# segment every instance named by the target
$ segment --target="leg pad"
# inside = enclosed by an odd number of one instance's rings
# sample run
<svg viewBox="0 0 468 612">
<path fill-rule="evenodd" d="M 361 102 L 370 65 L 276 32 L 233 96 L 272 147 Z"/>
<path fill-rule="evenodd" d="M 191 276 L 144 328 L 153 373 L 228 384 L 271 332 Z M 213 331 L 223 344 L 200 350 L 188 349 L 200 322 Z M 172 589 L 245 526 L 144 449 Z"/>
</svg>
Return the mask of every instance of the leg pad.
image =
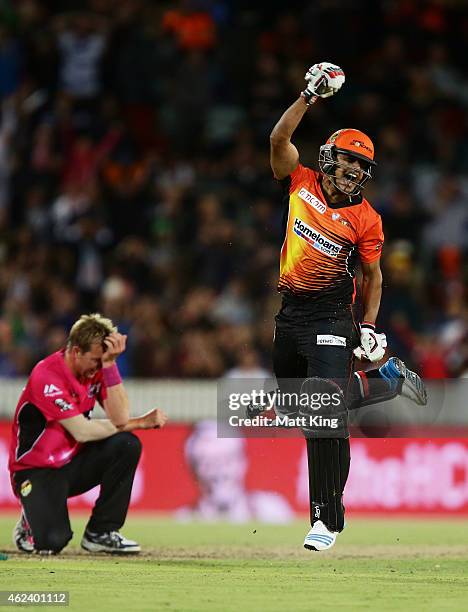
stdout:
<svg viewBox="0 0 468 612">
<path fill-rule="evenodd" d="M 301 387 L 299 416 L 302 430 L 306 438 L 349 438 L 347 407 L 343 392 L 335 382 L 324 378 L 313 377 L 305 380 Z"/>
</svg>

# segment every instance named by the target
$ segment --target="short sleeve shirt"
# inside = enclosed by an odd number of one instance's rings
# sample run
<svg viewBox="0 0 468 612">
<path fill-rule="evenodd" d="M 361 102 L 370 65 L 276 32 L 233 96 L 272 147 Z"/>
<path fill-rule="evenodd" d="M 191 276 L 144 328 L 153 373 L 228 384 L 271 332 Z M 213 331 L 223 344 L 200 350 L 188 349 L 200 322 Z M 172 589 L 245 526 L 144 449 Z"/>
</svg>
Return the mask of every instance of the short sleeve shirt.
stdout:
<svg viewBox="0 0 468 612">
<path fill-rule="evenodd" d="M 91 379 L 80 381 L 74 376 L 64 359 L 64 350 L 51 354 L 35 366 L 21 395 L 17 405 L 13 422 L 9 461 L 9 468 L 12 473 L 21 469 L 47 467 L 58 468 L 69 462 L 79 451 L 82 446 L 65 429 L 59 421 L 82 414 L 88 416 L 94 407 L 96 399 L 102 405 L 107 394 L 102 377 L 102 372 L 98 371 Z"/>
<path fill-rule="evenodd" d="M 371 263 L 380 257 L 384 239 L 381 217 L 364 197 L 358 203 L 336 208 L 329 206 L 321 188 L 319 173 L 300 164 L 293 173 L 283 181 L 288 209 L 288 215 L 285 230 L 285 236 L 281 251 L 278 289 L 297 295 L 309 296 L 321 302 L 326 301 L 336 304 L 344 305 L 352 303 L 354 294 L 355 265 L 358 257 L 365 263 Z"/>
</svg>

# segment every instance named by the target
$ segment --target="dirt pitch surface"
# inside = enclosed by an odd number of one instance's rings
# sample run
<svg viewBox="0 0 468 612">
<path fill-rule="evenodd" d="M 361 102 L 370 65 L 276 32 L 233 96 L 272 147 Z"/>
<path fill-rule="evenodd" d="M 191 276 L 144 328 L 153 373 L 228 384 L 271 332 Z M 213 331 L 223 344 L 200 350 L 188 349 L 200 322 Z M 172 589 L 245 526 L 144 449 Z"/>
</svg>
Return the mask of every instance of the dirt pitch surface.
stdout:
<svg viewBox="0 0 468 612">
<path fill-rule="evenodd" d="M 148 560 L 152 561 L 215 560 L 306 560 L 319 554 L 304 549 L 299 546 L 273 546 L 269 547 L 241 546 L 225 546 L 221 544 L 217 546 L 199 548 L 195 550 L 191 547 L 146 547 L 139 554 L 123 555 L 92 554 L 83 550 L 67 549 L 54 558 L 58 560 L 75 560 L 124 559 L 129 561 Z M 357 545 L 347 545 L 343 550 L 338 546 L 325 553 L 328 559 L 428 559 L 460 558 L 468 560 L 468 543 L 448 546 L 440 545 L 379 545 L 362 547 Z M 37 555 L 27 555 L 12 547 L 6 547 L 0 551 L 15 559 L 37 559 Z"/>
</svg>

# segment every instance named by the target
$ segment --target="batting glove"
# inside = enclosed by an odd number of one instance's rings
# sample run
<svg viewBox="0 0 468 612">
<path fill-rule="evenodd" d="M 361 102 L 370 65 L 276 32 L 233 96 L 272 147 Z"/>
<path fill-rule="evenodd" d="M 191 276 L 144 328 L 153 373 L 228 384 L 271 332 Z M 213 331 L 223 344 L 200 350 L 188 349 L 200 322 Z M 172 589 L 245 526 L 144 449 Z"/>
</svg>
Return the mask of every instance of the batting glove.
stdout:
<svg viewBox="0 0 468 612">
<path fill-rule="evenodd" d="M 340 67 L 328 62 L 322 62 L 311 66 L 304 77 L 308 84 L 302 95 L 308 104 L 312 104 L 318 97 L 326 98 L 332 96 L 341 88 L 345 81 L 345 76 L 343 71 Z"/>
<path fill-rule="evenodd" d="M 387 344 L 386 335 L 383 333 L 375 333 L 375 325 L 365 322 L 360 325 L 361 337 L 360 341 L 361 345 L 353 351 L 355 356 L 360 360 L 367 360 L 371 362 L 375 362 L 379 361 L 384 357 Z"/>
</svg>

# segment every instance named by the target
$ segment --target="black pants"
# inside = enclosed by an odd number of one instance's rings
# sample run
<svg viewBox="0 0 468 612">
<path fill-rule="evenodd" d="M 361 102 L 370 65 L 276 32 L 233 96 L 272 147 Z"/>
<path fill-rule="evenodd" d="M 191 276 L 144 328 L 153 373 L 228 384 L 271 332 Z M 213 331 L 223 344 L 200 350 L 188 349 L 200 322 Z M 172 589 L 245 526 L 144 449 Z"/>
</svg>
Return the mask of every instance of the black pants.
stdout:
<svg viewBox="0 0 468 612">
<path fill-rule="evenodd" d="M 355 393 L 352 380 L 353 350 L 358 344 L 358 334 L 350 312 L 338 317 L 328 317 L 300 324 L 288 321 L 283 309 L 277 319 L 273 352 L 273 362 L 275 375 L 282 392 L 298 391 L 301 383 L 305 378 L 314 377 L 333 380 L 340 386 L 347 397 L 354 397 Z M 344 507 L 342 503 L 342 496 L 349 473 L 350 459 L 349 438 L 306 439 L 309 471 L 310 517 L 311 526 L 316 520 L 321 520 L 333 531 L 341 531 L 344 526 Z"/>
<path fill-rule="evenodd" d="M 50 550 L 58 552 L 67 545 L 73 534 L 70 524 L 67 503 L 67 498 L 84 493 L 97 485 L 101 485 L 100 493 L 87 526 L 90 531 L 100 533 L 119 529 L 125 522 L 135 473 L 141 453 L 141 442 L 135 435 L 122 431 L 106 439 L 85 444 L 82 450 L 66 465 L 58 469 L 48 468 L 39 468 L 22 470 L 14 473 L 14 483 L 27 520 L 31 528 L 36 550 Z M 21 484 L 27 480 L 31 483 L 30 493 L 25 496 L 20 495 Z"/>
<path fill-rule="evenodd" d="M 335 380 L 343 389 L 345 395 L 353 392 L 349 383 L 353 364 L 353 350 L 359 343 L 356 329 L 350 314 L 349 318 L 334 318 L 320 319 L 313 323 L 306 326 L 293 326 L 277 323 L 273 351 L 273 364 L 276 377 L 283 379 L 304 379 L 308 377 L 318 377 Z M 339 338 L 345 338 L 346 346 L 318 344 L 320 336 L 335 336 Z"/>
</svg>

